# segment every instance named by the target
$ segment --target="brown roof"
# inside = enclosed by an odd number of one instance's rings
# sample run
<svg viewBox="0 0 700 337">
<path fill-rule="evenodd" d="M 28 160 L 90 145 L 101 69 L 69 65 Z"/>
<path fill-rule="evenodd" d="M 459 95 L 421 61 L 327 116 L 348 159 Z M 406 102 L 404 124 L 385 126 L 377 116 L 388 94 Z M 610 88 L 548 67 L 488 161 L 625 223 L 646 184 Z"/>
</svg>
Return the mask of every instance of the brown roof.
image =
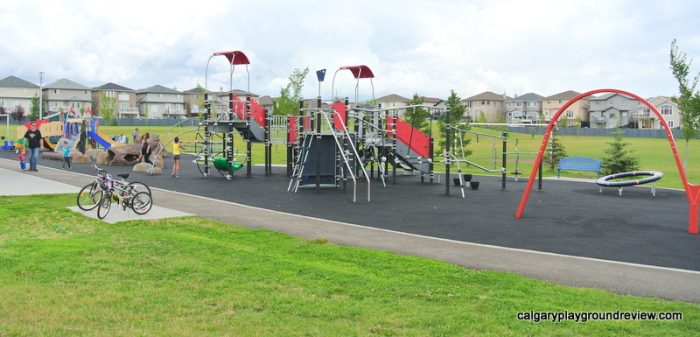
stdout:
<svg viewBox="0 0 700 337">
<path fill-rule="evenodd" d="M 411 100 L 409 99 L 404 97 L 396 94 L 388 94 L 390 95 L 383 96 L 377 99 L 378 102 L 400 102 L 407 103 Z"/>
<path fill-rule="evenodd" d="M 422 99 L 423 103 L 437 104 L 443 101 L 442 99 L 433 97 L 421 96 L 419 97 Z"/>
<path fill-rule="evenodd" d="M 484 92 L 467 98 L 466 98 L 462 100 L 462 102 L 471 101 L 485 100 L 490 101 L 505 101 L 503 100 L 511 98 L 503 94 L 497 94 L 493 92 L 487 91 Z"/>
<path fill-rule="evenodd" d="M 549 96 L 543 98 L 543 100 L 567 100 L 572 98 L 580 94 L 581 93 L 579 93 L 575 91 L 569 90 L 567 91 L 566 91 Z"/>
</svg>

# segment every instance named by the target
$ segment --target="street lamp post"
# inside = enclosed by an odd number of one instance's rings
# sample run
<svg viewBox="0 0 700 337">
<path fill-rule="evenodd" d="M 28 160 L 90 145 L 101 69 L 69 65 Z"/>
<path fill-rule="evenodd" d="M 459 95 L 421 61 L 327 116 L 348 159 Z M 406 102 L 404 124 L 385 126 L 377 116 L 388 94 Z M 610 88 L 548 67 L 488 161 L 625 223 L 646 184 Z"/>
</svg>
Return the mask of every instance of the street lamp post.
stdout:
<svg viewBox="0 0 700 337">
<path fill-rule="evenodd" d="M 40 89 L 39 96 L 40 100 L 39 105 L 39 118 L 40 120 L 43 119 L 43 72 L 39 72 L 40 78 Z"/>
</svg>

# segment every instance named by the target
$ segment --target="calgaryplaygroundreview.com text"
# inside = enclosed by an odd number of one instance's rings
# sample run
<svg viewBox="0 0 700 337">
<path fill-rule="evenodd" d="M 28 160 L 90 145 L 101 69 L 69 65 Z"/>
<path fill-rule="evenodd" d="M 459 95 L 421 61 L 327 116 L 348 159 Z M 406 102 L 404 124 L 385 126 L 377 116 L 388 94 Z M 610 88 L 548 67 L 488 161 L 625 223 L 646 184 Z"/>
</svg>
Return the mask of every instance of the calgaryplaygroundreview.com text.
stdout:
<svg viewBox="0 0 700 337">
<path fill-rule="evenodd" d="M 589 321 L 608 320 L 631 321 L 679 321 L 683 320 L 683 312 L 657 312 L 639 311 L 631 312 L 625 311 L 603 312 L 576 312 L 572 311 L 544 312 L 528 311 L 530 312 L 517 312 L 516 319 L 524 321 L 530 321 L 534 323 L 546 322 L 557 323 L 565 321 L 573 321 L 579 323 L 585 323 Z"/>
</svg>

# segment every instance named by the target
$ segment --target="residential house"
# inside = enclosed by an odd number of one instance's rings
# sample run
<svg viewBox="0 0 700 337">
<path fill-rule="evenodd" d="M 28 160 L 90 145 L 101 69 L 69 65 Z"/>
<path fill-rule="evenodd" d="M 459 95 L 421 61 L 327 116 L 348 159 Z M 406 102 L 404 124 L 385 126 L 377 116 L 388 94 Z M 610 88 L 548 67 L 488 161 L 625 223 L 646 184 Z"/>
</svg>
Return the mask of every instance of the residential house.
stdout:
<svg viewBox="0 0 700 337">
<path fill-rule="evenodd" d="M 274 108 L 274 99 L 271 97 L 266 95 L 264 96 L 260 96 L 257 100 L 260 105 L 266 110 L 267 110 L 268 114 L 273 114 Z"/>
<path fill-rule="evenodd" d="M 408 105 L 411 100 L 402 96 L 395 94 L 389 94 L 376 99 L 376 102 L 381 105 L 381 108 L 391 109 L 394 108 L 400 109 Z"/>
<path fill-rule="evenodd" d="M 183 91 L 183 100 L 186 114 L 189 116 L 196 116 L 200 113 L 203 108 L 204 99 L 204 95 L 205 89 L 200 87 L 196 87 L 191 89 Z"/>
<path fill-rule="evenodd" d="M 505 122 L 506 118 L 505 113 L 505 100 L 510 98 L 504 94 L 498 94 L 488 91 L 460 100 L 466 106 L 465 117 L 475 121 L 483 120 L 490 123 Z"/>
<path fill-rule="evenodd" d="M 111 104 L 108 102 L 103 102 L 103 98 L 107 98 L 113 101 L 114 107 L 114 118 L 140 118 L 139 110 L 136 104 L 136 91 L 133 89 L 110 82 L 97 87 L 92 88 L 92 98 L 93 114 L 100 117 L 101 113 L 100 108 L 105 104 Z"/>
<path fill-rule="evenodd" d="M 0 81 L 0 105 L 7 114 L 14 112 L 21 106 L 26 116 L 30 113 L 31 107 L 31 101 L 32 97 L 39 96 L 39 86 L 30 82 L 14 76 L 8 76 Z"/>
<path fill-rule="evenodd" d="M 216 101 L 213 101 L 212 109 L 219 111 L 228 110 L 229 102 L 229 94 L 231 93 L 239 99 L 245 101 L 246 97 L 256 98 L 260 96 L 259 95 L 239 89 L 234 89 L 231 91 L 224 91 L 222 86 L 218 92 L 211 92 L 210 95 L 214 97 Z"/>
<path fill-rule="evenodd" d="M 60 111 L 69 112 L 72 108 L 75 113 L 82 113 L 88 108 L 92 108 L 92 96 L 91 89 L 83 85 L 68 79 L 61 79 L 43 87 L 43 111 L 50 113 L 55 113 Z"/>
<path fill-rule="evenodd" d="M 557 111 L 567 102 L 572 98 L 580 94 L 570 90 L 542 98 L 542 110 L 543 116 L 546 122 L 549 122 Z M 582 126 L 587 126 L 589 123 L 589 103 L 587 98 L 584 98 L 570 105 L 565 112 L 560 118 L 560 120 L 564 117 L 568 122 L 568 126 L 573 126 L 578 123 Z"/>
<path fill-rule="evenodd" d="M 183 94 L 179 91 L 159 85 L 155 85 L 150 87 L 138 90 L 136 93 L 136 102 L 139 108 L 140 115 L 146 118 L 172 118 L 185 117 L 185 111 Z"/>
<path fill-rule="evenodd" d="M 591 128 L 612 128 L 629 127 L 633 120 L 634 114 L 638 112 L 639 106 L 639 102 L 633 98 L 625 95 L 614 93 L 610 93 L 597 96 L 591 96 L 588 98 L 589 104 L 589 120 Z"/>
<path fill-rule="evenodd" d="M 511 98 L 505 99 L 505 107 L 507 119 L 509 123 L 536 123 L 542 120 L 541 116 L 542 114 L 542 102 L 543 96 L 533 93 L 529 93 Z"/>
<path fill-rule="evenodd" d="M 659 111 L 662 116 L 666 121 L 670 128 L 676 128 L 680 127 L 681 116 L 680 115 L 680 110 L 677 104 L 673 101 L 671 97 L 663 96 L 655 96 L 646 100 Z M 633 120 L 638 128 L 662 128 L 661 124 L 657 116 L 644 104 L 640 104 L 633 116 Z"/>
</svg>

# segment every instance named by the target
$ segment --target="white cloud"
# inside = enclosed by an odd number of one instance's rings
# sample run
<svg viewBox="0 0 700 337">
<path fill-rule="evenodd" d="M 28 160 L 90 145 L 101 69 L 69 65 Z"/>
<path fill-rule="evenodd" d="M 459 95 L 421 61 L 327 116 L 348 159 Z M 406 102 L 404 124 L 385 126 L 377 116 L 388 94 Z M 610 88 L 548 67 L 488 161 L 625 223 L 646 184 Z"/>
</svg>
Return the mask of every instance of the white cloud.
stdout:
<svg viewBox="0 0 700 337">
<path fill-rule="evenodd" d="M 463 98 L 487 90 L 510 94 L 532 92 L 547 95 L 570 89 L 582 91 L 603 87 L 616 87 L 647 96 L 675 93 L 676 86 L 668 68 L 668 48 L 673 38 L 678 38 L 682 49 L 691 57 L 700 59 L 700 37 L 694 16 L 700 5 L 692 0 L 642 4 L 631 1 L 367 1 L 280 1 L 230 2 L 222 0 L 187 3 L 164 1 L 123 1 L 115 4 L 93 1 L 67 1 L 57 2 L 4 0 L 0 4 L 0 36 L 4 37 L 0 56 L 0 76 L 15 75 L 37 82 L 38 72 L 44 71 L 48 82 L 64 77 L 92 86 L 111 81 L 136 88 L 159 84 L 184 90 L 204 83 L 204 66 L 213 51 L 236 49 L 244 51 L 250 59 L 251 91 L 276 96 L 294 67 L 311 69 L 304 93 L 308 97 L 316 96 L 317 88 L 314 71 L 323 67 L 329 70 L 321 95 L 330 98 L 332 74 L 340 65 L 365 64 L 374 69 L 376 96 L 393 93 L 409 96 L 416 92 L 423 95 L 444 97 L 454 88 Z M 223 59 L 211 63 L 210 88 L 228 87 L 228 65 Z M 348 73 L 339 73 L 336 85 L 339 95 L 353 97 L 355 82 Z M 245 71 L 240 67 L 234 75 L 234 87 L 246 88 Z M 366 99 L 371 93 L 369 83 L 360 83 L 360 95 Z"/>
</svg>

